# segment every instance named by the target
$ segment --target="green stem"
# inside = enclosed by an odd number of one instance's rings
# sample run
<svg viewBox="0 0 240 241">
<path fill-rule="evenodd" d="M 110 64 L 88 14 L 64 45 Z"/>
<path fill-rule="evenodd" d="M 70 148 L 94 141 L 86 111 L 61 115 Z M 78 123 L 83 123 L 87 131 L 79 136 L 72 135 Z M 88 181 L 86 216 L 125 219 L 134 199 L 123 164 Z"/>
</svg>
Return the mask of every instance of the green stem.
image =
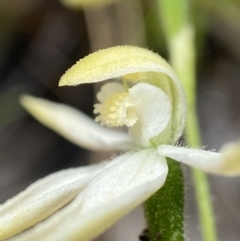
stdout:
<svg viewBox="0 0 240 241">
<path fill-rule="evenodd" d="M 186 92 L 188 103 L 188 116 L 186 128 L 186 141 L 189 146 L 197 147 L 201 146 L 201 142 L 199 132 L 198 120 L 196 112 L 196 105 L 195 66 L 196 60 L 195 56 L 194 35 L 194 30 L 192 25 L 188 21 L 188 0 L 158 0 L 159 8 L 161 11 L 165 32 L 170 54 L 170 60 L 172 64 L 183 84 Z M 200 219 L 203 238 L 204 241 L 216 241 L 217 239 L 214 221 L 214 216 L 211 201 L 209 187 L 206 175 L 202 172 L 198 170 L 193 170 L 192 172 L 196 193 L 196 197 Z"/>
<path fill-rule="evenodd" d="M 169 170 L 168 174 L 167 179 L 163 187 L 156 192 L 151 198 L 146 201 L 144 205 L 145 215 L 148 224 L 147 237 L 150 241 L 184 241 L 184 222 L 183 224 L 184 216 L 184 183 L 182 170 L 180 164 L 169 158 L 167 159 Z"/>
</svg>

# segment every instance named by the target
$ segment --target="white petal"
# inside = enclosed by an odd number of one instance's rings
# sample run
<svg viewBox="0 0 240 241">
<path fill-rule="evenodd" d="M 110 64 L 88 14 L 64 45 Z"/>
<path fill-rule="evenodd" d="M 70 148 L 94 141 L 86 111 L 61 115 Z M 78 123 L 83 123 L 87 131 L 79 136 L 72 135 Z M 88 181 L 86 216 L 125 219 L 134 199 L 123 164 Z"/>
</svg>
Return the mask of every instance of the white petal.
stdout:
<svg viewBox="0 0 240 241">
<path fill-rule="evenodd" d="M 63 209 L 42 223 L 20 235 L 10 240 L 13 241 L 37 240 L 51 241 L 64 241 L 68 240 L 75 241 L 87 241 L 91 240 L 109 227 L 115 222 L 147 199 L 161 187 L 165 181 L 167 175 L 168 169 L 165 158 L 158 155 L 155 150 L 148 149 L 137 152 L 130 152 L 116 158 L 111 166 L 100 173 L 94 178 L 78 196 L 76 199 Z"/>
<path fill-rule="evenodd" d="M 129 137 L 126 133 L 114 130 L 101 127 L 90 118 L 81 112 L 69 106 L 48 101 L 40 98 L 36 98 L 28 95 L 21 96 L 21 103 L 26 110 L 40 122 L 64 137 L 68 140 L 78 145 L 87 149 L 94 150 L 104 151 L 109 150 L 125 150 L 131 148 L 131 142 Z"/>
<path fill-rule="evenodd" d="M 193 167 L 201 169 L 209 173 L 226 176 L 235 176 L 240 175 L 240 142 L 236 143 L 233 143 L 222 148 L 222 153 L 217 153 L 209 151 L 205 151 L 200 149 L 196 149 L 180 147 L 175 146 L 163 145 L 159 146 L 157 150 L 160 155 L 163 155 Z"/>
<path fill-rule="evenodd" d="M 82 189 L 96 174 L 109 165 L 110 164 L 102 163 L 101 164 L 61 171 L 43 178 L 31 185 L 24 191 L 15 197 L 7 201 L 5 204 L 1 205 L 0 212 L 0 240 L 4 239 L 22 231 L 30 227 L 51 215 L 59 209 L 75 198 Z"/>
<path fill-rule="evenodd" d="M 136 109 L 138 119 L 136 124 L 129 128 L 130 135 L 133 140 L 138 146 L 147 147 L 151 145 L 150 140 L 153 137 L 159 135 L 167 126 L 170 120 L 171 114 L 171 108 L 170 103 L 168 97 L 161 89 L 149 84 L 145 83 L 141 83 L 136 85 L 129 89 L 129 96 L 138 102 L 134 109 Z M 160 137 L 157 138 L 160 139 Z"/>
</svg>

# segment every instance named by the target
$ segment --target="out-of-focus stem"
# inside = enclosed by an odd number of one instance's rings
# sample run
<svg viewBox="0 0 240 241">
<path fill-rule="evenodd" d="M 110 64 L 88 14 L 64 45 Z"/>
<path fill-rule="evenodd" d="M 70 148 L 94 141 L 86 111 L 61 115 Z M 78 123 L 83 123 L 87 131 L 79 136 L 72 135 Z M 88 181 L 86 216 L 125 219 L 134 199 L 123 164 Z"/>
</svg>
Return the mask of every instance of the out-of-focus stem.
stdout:
<svg viewBox="0 0 240 241">
<path fill-rule="evenodd" d="M 193 26 L 188 21 L 187 0 L 159 0 L 159 8 L 161 13 L 170 54 L 170 62 L 177 73 L 183 84 L 186 92 L 188 103 L 188 116 L 185 135 L 187 144 L 190 146 L 197 147 L 201 146 L 197 114 L 196 111 L 196 86 L 195 68 L 196 60 L 195 56 L 194 33 Z M 206 175 L 201 171 L 193 169 L 192 172 L 196 193 L 196 197 L 200 218 L 203 241 L 215 241 L 217 240 L 215 227 L 214 216 L 212 207 L 209 187 Z"/>
</svg>

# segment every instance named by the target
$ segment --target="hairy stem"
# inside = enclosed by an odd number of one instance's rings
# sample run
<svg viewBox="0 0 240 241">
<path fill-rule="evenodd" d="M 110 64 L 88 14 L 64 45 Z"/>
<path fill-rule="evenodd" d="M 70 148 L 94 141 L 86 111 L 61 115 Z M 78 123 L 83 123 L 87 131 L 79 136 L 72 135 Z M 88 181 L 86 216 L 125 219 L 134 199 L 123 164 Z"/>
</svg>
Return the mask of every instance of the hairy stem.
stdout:
<svg viewBox="0 0 240 241">
<path fill-rule="evenodd" d="M 184 225 L 183 221 L 184 217 L 184 188 L 183 175 L 181 167 L 177 162 L 169 158 L 167 159 L 169 171 L 167 179 L 163 187 L 159 190 L 149 199 L 145 202 L 144 207 L 145 214 L 148 226 L 147 236 L 150 241 L 184 241 Z"/>
</svg>

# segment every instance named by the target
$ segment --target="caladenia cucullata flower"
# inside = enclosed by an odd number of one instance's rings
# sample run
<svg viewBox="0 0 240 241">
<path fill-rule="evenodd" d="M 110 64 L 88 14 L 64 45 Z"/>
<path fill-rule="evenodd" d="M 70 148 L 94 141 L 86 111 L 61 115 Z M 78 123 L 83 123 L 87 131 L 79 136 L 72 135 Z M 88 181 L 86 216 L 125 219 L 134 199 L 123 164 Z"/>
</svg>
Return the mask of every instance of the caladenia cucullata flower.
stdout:
<svg viewBox="0 0 240 241">
<path fill-rule="evenodd" d="M 78 62 L 64 74 L 60 81 L 60 86 L 99 82 L 114 78 L 115 82 L 105 83 L 97 95 L 98 102 L 94 108 L 97 123 L 72 107 L 29 96 L 22 96 L 21 101 L 22 105 L 39 121 L 74 143 L 91 150 L 122 150 L 127 151 L 109 161 L 105 161 L 98 164 L 61 171 L 46 177 L 33 184 L 23 192 L 8 201 L 0 207 L 0 241 L 12 236 L 9 240 L 43 240 L 55 241 L 78 240 L 85 241 L 93 239 L 130 211 L 148 199 L 146 206 L 146 215 L 149 227 L 156 228 L 150 216 L 152 210 L 159 221 L 167 218 L 156 215 L 157 210 L 150 209 L 156 206 L 169 208 L 163 197 L 154 195 L 155 199 L 149 198 L 155 193 L 165 189 L 178 184 L 168 179 L 168 172 L 177 168 L 175 164 L 179 162 L 198 168 L 210 173 L 228 176 L 235 176 L 240 174 L 240 143 L 234 143 L 223 148 L 223 154 L 197 149 L 174 146 L 183 133 L 187 113 L 185 95 L 179 80 L 164 59 L 148 50 L 141 48 L 129 46 L 118 46 L 91 54 Z M 117 127 L 128 126 L 128 134 L 108 127 Z M 164 236 L 165 230 L 160 230 L 152 240 L 157 240 L 157 235 Z M 179 222 L 175 226 L 182 230 L 182 213 Z M 176 220 L 164 223 L 170 227 Z M 179 237 L 183 237 L 183 233 L 175 234 Z M 167 162 L 165 157 L 174 159 Z M 175 193 L 174 201 L 179 201 Z M 182 211 L 180 202 L 180 213 Z"/>
</svg>

